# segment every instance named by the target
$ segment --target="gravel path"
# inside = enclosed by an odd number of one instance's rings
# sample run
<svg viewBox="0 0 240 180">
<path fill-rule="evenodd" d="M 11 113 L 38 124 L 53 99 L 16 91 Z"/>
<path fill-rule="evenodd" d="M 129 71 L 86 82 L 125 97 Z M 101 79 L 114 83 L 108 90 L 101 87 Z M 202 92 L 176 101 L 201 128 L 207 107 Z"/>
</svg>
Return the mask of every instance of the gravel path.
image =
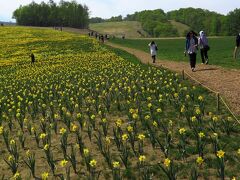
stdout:
<svg viewBox="0 0 240 180">
<path fill-rule="evenodd" d="M 155 64 L 157 66 L 162 66 L 170 70 L 178 72 L 182 72 L 183 70 L 200 82 L 204 85 L 210 88 L 215 91 L 219 92 L 227 101 L 231 109 L 235 113 L 240 117 L 240 70 L 225 69 L 221 67 L 212 65 L 207 65 L 197 64 L 196 72 L 192 72 L 188 63 L 163 60 L 157 60 Z M 120 49 L 124 50 L 134 55 L 144 63 L 148 63 L 152 64 L 151 58 L 149 54 L 140 50 L 132 49 L 134 48 L 123 47 L 119 45 L 110 43 L 108 41 L 107 45 Z"/>
</svg>

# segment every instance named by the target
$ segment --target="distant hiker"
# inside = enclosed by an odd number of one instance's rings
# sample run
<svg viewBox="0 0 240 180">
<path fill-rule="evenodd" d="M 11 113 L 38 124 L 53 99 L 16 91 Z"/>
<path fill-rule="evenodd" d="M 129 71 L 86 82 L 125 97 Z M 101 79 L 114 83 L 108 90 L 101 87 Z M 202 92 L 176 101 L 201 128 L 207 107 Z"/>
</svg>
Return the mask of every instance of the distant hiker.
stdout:
<svg viewBox="0 0 240 180">
<path fill-rule="evenodd" d="M 240 53 L 239 50 L 240 52 L 240 32 L 236 37 L 236 45 L 234 51 L 234 59 L 237 59 L 238 58 L 237 55 L 238 54 Z"/>
<path fill-rule="evenodd" d="M 148 45 L 150 48 L 150 53 L 152 57 L 153 63 L 155 63 L 156 59 L 157 52 L 158 48 L 156 43 L 153 41 Z"/>
<path fill-rule="evenodd" d="M 186 39 L 185 52 L 185 56 L 187 52 L 188 53 L 190 61 L 190 65 L 193 72 L 195 71 L 196 62 L 197 48 L 198 44 L 198 40 L 196 36 L 197 34 L 193 31 L 191 31 L 187 34 Z"/>
<path fill-rule="evenodd" d="M 208 52 L 210 49 L 209 45 L 208 44 L 208 40 L 204 32 L 205 31 L 200 31 L 199 34 L 198 44 L 200 48 L 202 63 L 203 64 L 208 64 L 209 61 L 208 56 Z"/>
<path fill-rule="evenodd" d="M 33 53 L 32 52 L 30 56 L 31 58 L 31 64 L 34 64 L 35 62 L 35 57 Z"/>
<path fill-rule="evenodd" d="M 104 42 L 104 36 L 102 34 L 100 39 L 103 44 Z"/>
</svg>

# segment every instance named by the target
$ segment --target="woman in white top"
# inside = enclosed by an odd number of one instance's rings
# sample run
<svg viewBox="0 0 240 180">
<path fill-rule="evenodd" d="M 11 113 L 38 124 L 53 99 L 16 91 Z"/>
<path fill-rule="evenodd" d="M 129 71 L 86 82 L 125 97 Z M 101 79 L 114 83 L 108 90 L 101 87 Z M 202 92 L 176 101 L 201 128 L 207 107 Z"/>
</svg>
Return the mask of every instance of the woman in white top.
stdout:
<svg viewBox="0 0 240 180">
<path fill-rule="evenodd" d="M 199 34 L 200 36 L 198 40 L 198 45 L 200 48 L 201 56 L 202 60 L 202 64 L 208 64 L 208 53 L 209 49 L 208 40 L 204 32 L 205 31 L 200 31 Z"/>
<path fill-rule="evenodd" d="M 158 49 L 156 44 L 153 40 L 149 45 L 150 49 L 150 51 L 152 58 L 154 64 L 156 60 L 157 51 Z"/>
</svg>

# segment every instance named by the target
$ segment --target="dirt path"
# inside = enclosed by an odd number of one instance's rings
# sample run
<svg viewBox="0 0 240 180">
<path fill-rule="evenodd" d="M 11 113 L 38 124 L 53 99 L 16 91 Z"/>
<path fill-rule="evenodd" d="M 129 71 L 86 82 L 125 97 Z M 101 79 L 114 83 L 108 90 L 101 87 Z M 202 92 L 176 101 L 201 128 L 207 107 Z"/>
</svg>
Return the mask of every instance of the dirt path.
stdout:
<svg viewBox="0 0 240 180">
<path fill-rule="evenodd" d="M 215 91 L 219 92 L 227 101 L 234 113 L 236 113 L 239 117 L 240 115 L 240 70 L 235 70 L 225 69 L 221 67 L 212 65 L 205 65 L 197 64 L 196 71 L 197 72 L 192 72 L 188 63 L 182 62 L 166 61 L 156 60 L 158 61 L 154 64 L 157 66 L 162 66 L 173 71 L 182 72 L 182 69 L 183 70 L 200 82 L 204 85 L 210 88 Z M 148 53 L 138 50 L 126 47 L 123 47 L 119 45 L 110 43 L 108 41 L 107 45 L 124 50 L 134 55 L 144 63 L 148 63 L 152 64 L 150 55 Z"/>
</svg>

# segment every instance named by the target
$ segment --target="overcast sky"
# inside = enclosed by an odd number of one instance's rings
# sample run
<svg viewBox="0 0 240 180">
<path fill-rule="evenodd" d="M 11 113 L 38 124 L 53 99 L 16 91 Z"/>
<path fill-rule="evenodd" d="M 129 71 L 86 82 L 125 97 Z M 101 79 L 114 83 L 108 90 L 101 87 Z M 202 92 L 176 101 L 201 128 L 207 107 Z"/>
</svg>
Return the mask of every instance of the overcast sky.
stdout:
<svg viewBox="0 0 240 180">
<path fill-rule="evenodd" d="M 215 11 L 222 14 L 226 14 L 230 11 L 234 10 L 236 8 L 240 8 L 240 0 L 78 0 L 76 1 L 82 4 L 86 4 L 89 8 L 91 13 L 90 16 L 93 17 L 97 17 L 108 18 L 112 16 L 123 15 L 134 13 L 135 11 L 139 11 L 149 9 L 157 9 L 161 8 L 166 12 L 172 10 L 177 10 L 175 9 L 190 7 L 207 9 L 213 11 Z M 12 15 L 13 11 L 21 5 L 31 4 L 32 0 L 0 0 L 0 20 L 7 21 L 12 21 Z M 44 0 L 35 0 L 35 2 L 40 2 Z M 59 2 L 59 0 L 55 0 L 55 2 Z M 48 0 L 43 1 L 48 2 Z"/>
</svg>

